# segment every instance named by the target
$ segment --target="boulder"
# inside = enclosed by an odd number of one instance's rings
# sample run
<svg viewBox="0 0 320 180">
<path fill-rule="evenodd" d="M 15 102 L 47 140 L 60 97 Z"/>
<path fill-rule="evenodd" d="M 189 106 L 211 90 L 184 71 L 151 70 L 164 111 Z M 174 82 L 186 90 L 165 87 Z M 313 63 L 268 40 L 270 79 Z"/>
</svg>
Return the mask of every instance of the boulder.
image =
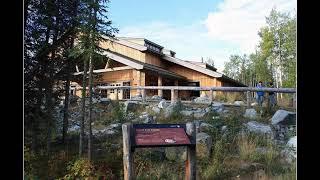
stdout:
<svg viewBox="0 0 320 180">
<path fill-rule="evenodd" d="M 224 105 L 223 104 L 218 102 L 215 102 L 210 105 L 212 111 L 219 113 L 223 112 L 224 108 Z"/>
<path fill-rule="evenodd" d="M 156 100 L 161 101 L 162 99 L 163 98 L 157 95 L 155 95 L 151 97 L 152 100 Z"/>
<path fill-rule="evenodd" d="M 294 149 L 296 152 L 297 146 L 297 136 L 293 136 L 295 137 L 290 138 L 288 142 L 287 141 L 287 146 Z"/>
<path fill-rule="evenodd" d="M 246 109 L 244 116 L 245 117 L 250 119 L 254 119 L 257 118 L 257 113 L 255 109 L 251 108 L 252 109 Z"/>
<path fill-rule="evenodd" d="M 246 104 L 242 101 L 236 101 L 235 100 L 234 105 L 239 106 L 244 106 Z"/>
<path fill-rule="evenodd" d="M 126 101 L 124 104 L 124 111 L 126 112 L 131 111 L 132 112 L 136 111 L 139 106 L 139 103 L 135 101 Z"/>
<path fill-rule="evenodd" d="M 180 111 L 181 114 L 185 116 L 190 116 L 195 112 L 193 111 L 187 110 L 184 110 Z"/>
<path fill-rule="evenodd" d="M 165 155 L 167 159 L 173 161 L 182 162 L 186 161 L 186 155 L 187 157 L 186 151 L 186 147 L 168 147 L 166 148 L 165 149 Z"/>
<path fill-rule="evenodd" d="M 175 104 L 171 104 L 164 109 L 164 114 L 165 118 L 171 117 L 169 116 L 172 114 L 174 106 L 175 106 Z"/>
<path fill-rule="evenodd" d="M 221 132 L 223 133 L 227 131 L 227 126 L 226 125 L 221 127 Z"/>
<path fill-rule="evenodd" d="M 156 107 L 152 107 L 152 111 L 157 114 L 161 113 L 160 112 L 160 108 Z"/>
<path fill-rule="evenodd" d="M 143 123 L 155 123 L 155 118 L 147 113 L 148 112 L 143 112 L 142 115 L 139 116 L 140 119 L 142 119 Z"/>
<path fill-rule="evenodd" d="M 207 123 L 201 122 L 200 125 L 199 130 L 200 128 L 200 132 L 202 132 L 210 130 L 212 127 L 213 129 L 213 125 Z"/>
<path fill-rule="evenodd" d="M 287 163 L 291 163 L 295 161 L 297 157 L 297 153 L 296 155 L 297 149 L 297 136 L 293 136 L 295 137 L 290 138 L 286 145 L 286 148 L 285 149 L 281 151 L 281 153 L 284 158 L 284 159 Z"/>
<path fill-rule="evenodd" d="M 131 96 L 131 100 L 142 100 L 142 95 L 137 95 L 135 96 Z"/>
<path fill-rule="evenodd" d="M 295 117 L 296 113 L 284 110 L 279 110 L 277 111 L 276 112 L 271 119 L 271 124 L 274 125 L 279 125 L 277 124 L 286 125 L 292 125 L 296 124 L 295 120 L 297 119 Z"/>
<path fill-rule="evenodd" d="M 167 107 L 166 101 L 167 100 L 163 99 L 159 102 L 158 107 L 161 109 L 163 109 Z"/>
<path fill-rule="evenodd" d="M 195 103 L 206 103 L 210 104 L 211 103 L 211 99 L 210 98 L 206 96 L 201 96 L 203 97 L 198 97 L 193 100 Z"/>
<path fill-rule="evenodd" d="M 212 144 L 212 137 L 206 133 L 202 132 L 196 134 L 196 149 L 197 157 L 202 158 L 208 158 L 210 156 Z"/>
<path fill-rule="evenodd" d="M 252 132 L 260 134 L 270 135 L 273 136 L 273 133 L 271 127 L 269 125 L 263 124 L 255 121 L 251 121 L 246 124 L 245 125 L 247 129 L 251 132 Z"/>
<path fill-rule="evenodd" d="M 194 115 L 195 118 L 200 118 L 204 117 L 206 113 L 204 112 L 195 112 Z"/>
</svg>

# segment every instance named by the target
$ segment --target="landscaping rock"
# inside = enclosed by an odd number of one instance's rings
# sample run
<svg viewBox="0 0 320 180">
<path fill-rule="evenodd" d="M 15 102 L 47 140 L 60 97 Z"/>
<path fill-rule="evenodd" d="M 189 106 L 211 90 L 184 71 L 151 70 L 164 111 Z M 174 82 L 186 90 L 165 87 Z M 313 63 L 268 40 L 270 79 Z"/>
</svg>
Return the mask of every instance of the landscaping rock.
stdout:
<svg viewBox="0 0 320 180">
<path fill-rule="evenodd" d="M 227 130 L 227 126 L 222 126 L 221 129 L 222 133 L 226 132 Z"/>
<path fill-rule="evenodd" d="M 257 118 L 257 114 L 256 110 L 252 108 L 253 109 L 246 109 L 244 116 L 245 117 L 250 119 L 254 119 Z"/>
<path fill-rule="evenodd" d="M 143 123 L 155 123 L 155 118 L 147 113 L 148 112 L 143 112 L 141 116 L 138 117 L 141 119 L 142 119 Z"/>
<path fill-rule="evenodd" d="M 204 117 L 206 113 L 204 112 L 195 112 L 194 115 L 195 118 L 200 118 Z"/>
<path fill-rule="evenodd" d="M 161 113 L 160 112 L 160 108 L 156 107 L 152 107 L 152 111 L 157 114 Z"/>
<path fill-rule="evenodd" d="M 196 149 L 197 157 L 202 158 L 208 158 L 210 156 L 212 144 L 212 137 L 206 133 L 202 132 L 196 134 Z"/>
<path fill-rule="evenodd" d="M 151 97 L 152 100 L 156 100 L 161 101 L 162 99 L 163 98 L 157 95 L 155 95 Z"/>
<path fill-rule="evenodd" d="M 260 134 L 262 134 L 271 135 L 272 137 L 273 133 L 271 127 L 269 125 L 263 124 L 255 121 L 251 121 L 246 124 L 245 124 L 247 128 L 250 132 L 254 132 Z"/>
<path fill-rule="evenodd" d="M 195 103 L 211 103 L 211 99 L 209 97 L 205 96 L 201 97 L 198 97 L 193 100 Z"/>
<path fill-rule="evenodd" d="M 133 112 L 137 110 L 139 106 L 138 102 L 134 101 L 126 101 L 124 104 L 124 111 L 126 112 L 130 111 Z"/>
<path fill-rule="evenodd" d="M 224 108 L 224 105 L 223 104 L 218 102 L 215 102 L 210 105 L 210 106 L 213 112 L 214 111 L 216 112 L 219 113 L 223 112 Z"/>
<path fill-rule="evenodd" d="M 213 129 L 213 125 L 207 123 L 201 122 L 200 125 L 199 130 L 200 128 L 200 132 L 202 132 L 210 130 L 212 127 Z"/>
<path fill-rule="evenodd" d="M 271 120 L 271 124 L 274 125 L 279 125 L 277 124 L 286 125 L 292 125 L 296 124 L 295 120 L 297 119 L 295 117 L 296 113 L 284 110 L 278 110 L 273 116 Z"/>
<path fill-rule="evenodd" d="M 295 162 L 295 161 L 297 157 L 297 153 L 296 155 L 297 149 L 297 138 L 296 136 L 291 138 L 289 138 L 291 139 L 287 142 L 286 147 L 285 149 L 281 151 L 281 154 L 284 159 L 287 163 L 290 163 Z"/>
<path fill-rule="evenodd" d="M 131 96 L 131 100 L 142 100 L 142 95 L 137 95 L 135 96 Z"/>
<path fill-rule="evenodd" d="M 246 104 L 242 101 L 236 101 L 235 100 L 234 105 L 239 106 L 244 106 Z"/>
<path fill-rule="evenodd" d="M 167 106 L 166 101 L 167 100 L 163 99 L 159 102 L 158 107 L 161 109 L 163 109 L 167 107 L 168 105 Z"/>
<path fill-rule="evenodd" d="M 169 116 L 172 114 L 174 106 L 175 106 L 175 104 L 171 104 L 165 108 L 164 114 L 165 118 L 171 117 Z"/>
<path fill-rule="evenodd" d="M 193 111 L 187 110 L 184 110 L 180 111 L 181 114 L 185 116 L 190 116 L 195 112 Z"/>
</svg>

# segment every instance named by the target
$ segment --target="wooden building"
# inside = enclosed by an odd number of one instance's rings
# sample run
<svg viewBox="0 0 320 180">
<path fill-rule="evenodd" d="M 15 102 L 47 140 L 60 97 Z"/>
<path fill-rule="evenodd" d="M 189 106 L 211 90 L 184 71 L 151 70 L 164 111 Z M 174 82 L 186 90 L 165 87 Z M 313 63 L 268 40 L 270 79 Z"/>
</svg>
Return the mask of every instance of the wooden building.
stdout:
<svg viewBox="0 0 320 180">
<path fill-rule="evenodd" d="M 246 86 L 218 72 L 217 69 L 205 63 L 188 61 L 183 60 L 175 57 L 175 52 L 167 49 L 153 42 L 143 38 L 124 38 L 108 39 L 99 45 L 105 50 L 102 54 L 109 58 L 109 62 L 99 69 L 96 68 L 93 72 L 99 77 L 95 78 L 94 85 L 123 86 L 199 86 L 203 87 L 214 86 Z M 112 89 L 110 90 L 100 90 L 104 97 L 115 99 L 118 92 L 118 99 L 129 99 L 133 96 L 139 95 L 139 90 L 117 90 Z M 182 91 L 182 90 L 177 93 L 179 99 L 187 100 L 193 97 L 197 97 L 205 95 L 210 92 L 188 91 Z M 166 99 L 171 99 L 171 94 L 169 90 L 146 90 L 146 95 L 149 96 L 158 95 Z M 81 96 L 81 86 L 72 84 L 72 93 Z M 75 76 L 81 75 L 84 72 L 81 72 L 76 68 Z"/>
</svg>

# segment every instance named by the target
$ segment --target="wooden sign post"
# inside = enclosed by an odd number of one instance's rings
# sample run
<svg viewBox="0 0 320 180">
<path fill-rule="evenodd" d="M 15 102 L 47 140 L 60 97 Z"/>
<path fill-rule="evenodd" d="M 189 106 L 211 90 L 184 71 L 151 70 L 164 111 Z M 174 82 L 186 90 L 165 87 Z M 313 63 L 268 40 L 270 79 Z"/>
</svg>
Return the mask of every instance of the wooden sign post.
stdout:
<svg viewBox="0 0 320 180">
<path fill-rule="evenodd" d="M 133 155 L 135 148 L 156 147 L 166 147 L 183 146 L 187 146 L 186 174 L 185 176 L 187 180 L 196 180 L 196 132 L 194 123 L 180 124 L 136 124 L 126 123 L 122 125 L 123 141 L 123 154 L 124 176 L 124 180 L 130 180 L 135 179 L 133 169 Z"/>
</svg>

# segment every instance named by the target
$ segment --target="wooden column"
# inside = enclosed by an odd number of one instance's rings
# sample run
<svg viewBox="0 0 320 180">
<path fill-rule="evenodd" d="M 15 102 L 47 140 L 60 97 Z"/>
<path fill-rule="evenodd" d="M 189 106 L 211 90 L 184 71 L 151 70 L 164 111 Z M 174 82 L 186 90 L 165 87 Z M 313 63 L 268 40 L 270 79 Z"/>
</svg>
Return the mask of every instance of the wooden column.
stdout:
<svg viewBox="0 0 320 180">
<path fill-rule="evenodd" d="M 174 100 L 176 101 L 178 98 L 178 90 L 176 90 L 174 91 L 175 95 L 174 97 L 176 98 Z M 179 84 L 178 85 L 178 80 L 175 80 L 174 82 L 174 86 L 178 86 Z"/>
<path fill-rule="evenodd" d="M 162 78 L 159 74 L 158 79 L 158 86 L 162 86 Z M 160 90 L 159 88 L 158 92 L 158 96 L 163 97 L 163 90 Z"/>
<path fill-rule="evenodd" d="M 133 165 L 133 154 L 131 151 L 131 140 L 130 136 L 131 136 L 132 127 L 131 123 L 126 123 L 122 125 L 123 144 L 123 157 L 124 175 L 124 180 L 131 180 L 136 178 L 134 178 Z"/>
<path fill-rule="evenodd" d="M 214 99 L 213 98 L 213 90 L 210 90 L 209 95 L 209 99 L 210 97 L 211 103 Z"/>
<path fill-rule="evenodd" d="M 142 101 L 145 102 L 146 98 L 146 89 L 142 89 L 141 91 L 142 95 Z"/>
<path fill-rule="evenodd" d="M 248 91 L 246 92 L 247 100 L 247 107 L 250 108 L 251 104 L 250 100 L 251 102 L 250 97 L 250 91 Z"/>
<path fill-rule="evenodd" d="M 174 89 L 171 89 L 171 103 L 172 105 L 175 101 L 175 94 Z"/>
<path fill-rule="evenodd" d="M 190 123 L 190 122 L 186 124 L 186 132 L 190 138 L 192 144 L 193 143 L 195 144 L 187 147 L 187 155 L 186 166 L 185 179 L 188 180 L 195 180 L 196 178 L 196 131 L 194 123 Z"/>
</svg>

